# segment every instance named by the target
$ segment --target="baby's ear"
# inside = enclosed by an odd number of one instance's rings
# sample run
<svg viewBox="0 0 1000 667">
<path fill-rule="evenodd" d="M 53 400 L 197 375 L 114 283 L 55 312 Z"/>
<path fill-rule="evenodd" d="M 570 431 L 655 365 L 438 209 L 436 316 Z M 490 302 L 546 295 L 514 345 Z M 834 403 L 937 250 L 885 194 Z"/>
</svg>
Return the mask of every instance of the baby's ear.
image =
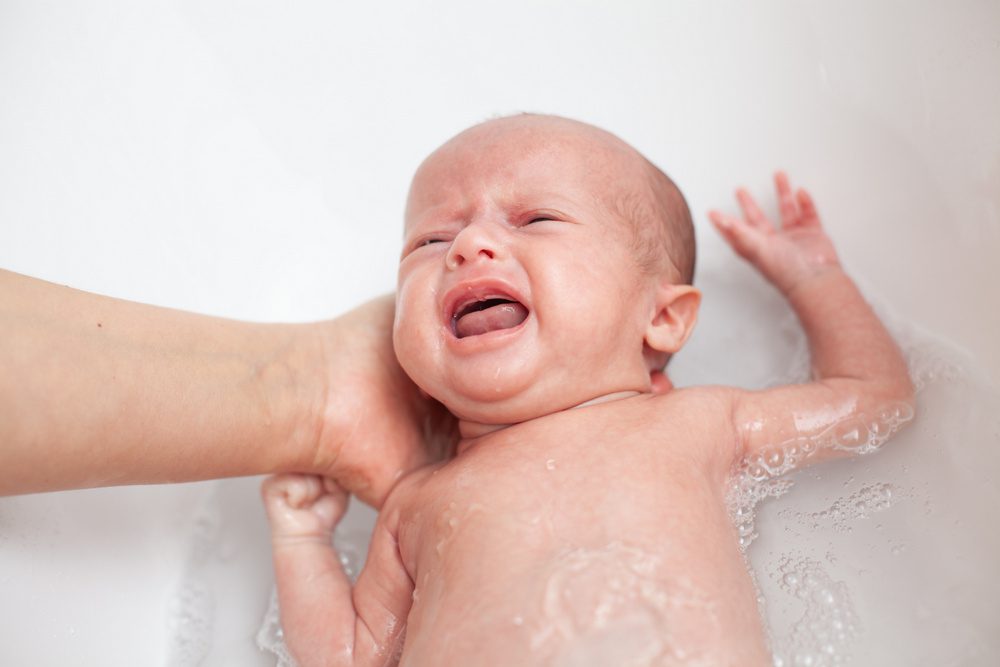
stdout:
<svg viewBox="0 0 1000 667">
<path fill-rule="evenodd" d="M 680 285 L 664 282 L 657 287 L 654 301 L 655 310 L 647 327 L 644 341 L 651 349 L 671 355 L 680 350 L 692 332 L 697 321 L 701 298 L 701 292 L 690 285 Z"/>
</svg>

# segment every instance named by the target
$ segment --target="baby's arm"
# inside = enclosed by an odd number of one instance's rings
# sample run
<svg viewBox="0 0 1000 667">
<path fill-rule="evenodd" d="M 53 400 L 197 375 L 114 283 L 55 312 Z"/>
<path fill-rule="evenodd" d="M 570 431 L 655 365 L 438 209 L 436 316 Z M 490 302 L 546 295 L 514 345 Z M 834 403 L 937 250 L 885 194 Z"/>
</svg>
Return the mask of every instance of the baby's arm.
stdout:
<svg viewBox="0 0 1000 667">
<path fill-rule="evenodd" d="M 900 350 L 850 278 L 842 271 L 833 246 L 822 228 L 810 195 L 801 188 L 794 197 L 785 174 L 779 172 L 775 178 L 783 224 L 778 230 L 765 218 L 745 189 L 736 193 L 745 215 L 745 220 L 713 211 L 708 215 L 735 251 L 753 264 L 788 300 L 805 330 L 811 350 L 813 382 L 758 391 L 733 391 L 732 404 L 740 460 L 746 463 L 752 475 L 759 478 L 779 474 L 801 465 L 848 454 L 866 452 L 878 447 L 913 416 L 913 387 Z"/>
<path fill-rule="evenodd" d="M 265 480 L 262 493 L 272 531 L 273 556 L 282 626 L 287 646 L 301 667 L 326 666 L 395 665 L 401 647 L 407 614 L 411 605 L 413 585 L 400 559 L 390 514 L 380 514 L 375 527 L 367 561 L 353 590 L 332 545 L 332 532 L 346 510 L 348 495 L 331 480 L 308 475 L 281 475 Z"/>
</svg>

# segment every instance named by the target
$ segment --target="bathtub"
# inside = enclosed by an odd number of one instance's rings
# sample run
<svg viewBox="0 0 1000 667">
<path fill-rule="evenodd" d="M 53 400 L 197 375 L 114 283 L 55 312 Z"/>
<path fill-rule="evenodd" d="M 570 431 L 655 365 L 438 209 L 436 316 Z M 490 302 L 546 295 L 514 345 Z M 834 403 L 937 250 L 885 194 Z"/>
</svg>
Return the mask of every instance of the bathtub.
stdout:
<svg viewBox="0 0 1000 667">
<path fill-rule="evenodd" d="M 846 265 L 898 334 L 923 381 L 914 425 L 874 456 L 797 472 L 787 493 L 758 506 L 748 553 L 784 664 L 899 665 L 981 665 L 1000 650 L 997 512 L 1000 305 L 1000 87 L 1000 7 L 988 4 L 763 2 L 633 3 L 626 9 L 556 2 L 517 2 L 490 9 L 449 0 L 422 11 L 404 2 L 388 11 L 303 2 L 280 7 L 230 2 L 91 3 L 81 6 L 6 5 L 0 17 L 0 267 L 99 293 L 236 318 L 290 322 L 327 317 L 393 287 L 403 202 L 410 175 L 423 156 L 454 132 L 494 114 L 530 109 L 577 117 L 616 132 L 676 178 L 696 214 L 704 307 L 697 333 L 670 370 L 678 385 L 718 382 L 756 387 L 802 376 L 802 339 L 783 302 L 716 239 L 703 214 L 708 207 L 730 207 L 733 186 L 744 183 L 774 211 L 768 176 L 779 165 L 811 190 Z M 0 665 L 275 665 L 265 618 L 273 583 L 257 478 L 176 485 L 90 490 L 0 499 Z M 341 532 L 356 566 L 374 513 L 358 504 Z M 853 631 L 825 655 L 823 638 L 838 619 Z M 812 603 L 815 587 L 833 594 L 836 614 Z"/>
</svg>

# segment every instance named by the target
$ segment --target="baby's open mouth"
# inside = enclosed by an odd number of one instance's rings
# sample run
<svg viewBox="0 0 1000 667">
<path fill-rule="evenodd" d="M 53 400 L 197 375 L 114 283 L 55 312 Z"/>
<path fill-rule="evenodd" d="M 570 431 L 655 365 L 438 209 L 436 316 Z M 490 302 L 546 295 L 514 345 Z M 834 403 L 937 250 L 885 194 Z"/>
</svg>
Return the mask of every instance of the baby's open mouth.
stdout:
<svg viewBox="0 0 1000 667">
<path fill-rule="evenodd" d="M 452 329 L 457 338 L 480 335 L 493 331 L 512 328 L 521 324 L 528 316 L 528 309 L 518 301 L 499 296 L 476 299 L 458 306 L 452 318 Z"/>
</svg>

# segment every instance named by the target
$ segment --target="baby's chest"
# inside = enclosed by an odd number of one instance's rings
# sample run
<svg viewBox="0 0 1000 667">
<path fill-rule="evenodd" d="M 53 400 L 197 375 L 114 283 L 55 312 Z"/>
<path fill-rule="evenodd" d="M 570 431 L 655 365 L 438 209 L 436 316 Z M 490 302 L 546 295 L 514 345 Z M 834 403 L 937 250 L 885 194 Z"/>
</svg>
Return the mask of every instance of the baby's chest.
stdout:
<svg viewBox="0 0 1000 667">
<path fill-rule="evenodd" d="M 528 442 L 455 460 L 430 475 L 412 498 L 402 521 L 411 528 L 413 550 L 435 559 L 447 549 L 505 554 L 508 558 L 513 545 L 521 553 L 544 552 L 580 544 L 609 543 L 618 540 L 655 541 L 671 530 L 678 540 L 691 525 L 715 523 L 724 512 L 721 484 L 703 463 L 681 453 L 674 455 L 666 448 L 651 442 L 610 441 L 582 437 L 574 443 L 562 439 Z"/>
</svg>

